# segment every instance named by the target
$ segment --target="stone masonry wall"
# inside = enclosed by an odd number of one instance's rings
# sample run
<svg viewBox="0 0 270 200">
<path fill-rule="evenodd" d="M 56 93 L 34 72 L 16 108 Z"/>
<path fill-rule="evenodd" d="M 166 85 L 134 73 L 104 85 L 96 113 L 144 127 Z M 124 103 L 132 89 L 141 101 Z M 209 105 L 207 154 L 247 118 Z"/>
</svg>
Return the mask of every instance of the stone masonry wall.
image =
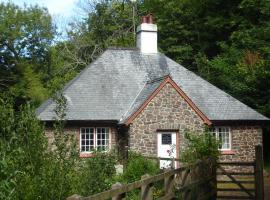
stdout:
<svg viewBox="0 0 270 200">
<path fill-rule="evenodd" d="M 202 120 L 195 112 L 168 82 L 160 91 L 148 104 L 144 109 L 134 120 L 130 126 L 129 133 L 129 142 L 130 150 L 136 151 L 149 156 L 157 156 L 157 129 L 172 130 L 178 130 L 178 142 L 180 149 L 185 147 L 183 136 L 184 130 L 190 130 L 198 133 L 203 132 L 205 126 Z M 255 145 L 262 144 L 262 129 L 258 126 L 230 126 L 231 130 L 232 146 L 232 151 L 221 152 L 220 161 L 253 161 L 255 154 Z"/>
<path fill-rule="evenodd" d="M 231 126 L 231 150 L 229 153 L 223 152 L 223 153 L 220 157 L 220 161 L 226 161 L 224 162 L 235 161 L 243 161 L 250 162 L 254 161 L 255 157 L 255 146 L 258 145 L 262 145 L 262 131 L 261 127 L 257 126 Z M 242 172 L 254 172 L 254 167 L 250 166 L 223 166 L 227 171 Z"/>
<path fill-rule="evenodd" d="M 171 84 L 167 83 L 159 92 L 149 103 L 144 109 L 134 120 L 130 126 L 129 133 L 130 140 L 129 145 L 131 150 L 139 152 L 145 155 L 153 156 L 157 156 L 157 129 L 169 130 L 178 130 L 178 143 L 180 148 L 184 146 L 183 143 L 183 134 L 185 130 L 189 130 L 197 132 L 202 132 L 204 129 L 204 124 L 202 120 L 188 104 L 178 93 L 175 89 Z"/>
<path fill-rule="evenodd" d="M 257 126 L 232 126 L 230 127 L 231 131 L 231 153 L 225 154 L 223 154 L 220 158 L 221 161 L 254 161 L 255 157 L 255 146 L 258 145 L 262 145 L 262 131 L 261 127 Z"/>
</svg>

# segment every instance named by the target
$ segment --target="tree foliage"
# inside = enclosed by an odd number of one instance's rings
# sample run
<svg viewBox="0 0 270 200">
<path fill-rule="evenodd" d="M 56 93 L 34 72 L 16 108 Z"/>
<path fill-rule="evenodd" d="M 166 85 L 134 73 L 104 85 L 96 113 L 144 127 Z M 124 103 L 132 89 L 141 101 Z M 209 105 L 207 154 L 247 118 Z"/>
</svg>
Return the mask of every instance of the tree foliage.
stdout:
<svg viewBox="0 0 270 200">
<path fill-rule="evenodd" d="M 230 1 L 214 0 L 200 1 L 196 0 L 188 1 L 165 1 L 145 0 L 144 4 L 149 11 L 154 13 L 159 29 L 159 46 L 162 51 L 172 58 L 227 92 L 252 107 L 270 117 L 269 106 L 270 108 L 270 85 L 269 48 L 270 38 L 268 33 L 270 28 L 270 5 L 269 1 L 243 0 Z"/>
<path fill-rule="evenodd" d="M 50 79 L 50 48 L 55 32 L 51 17 L 46 9 L 35 6 L 21 8 L 11 3 L 0 3 L 0 33 L 1 31 L 0 40 L 0 87 L 1 91 L 10 91 L 16 98 L 19 105 L 27 100 L 33 100 L 34 103 L 39 103 L 45 99 L 47 92 L 45 83 Z"/>
</svg>

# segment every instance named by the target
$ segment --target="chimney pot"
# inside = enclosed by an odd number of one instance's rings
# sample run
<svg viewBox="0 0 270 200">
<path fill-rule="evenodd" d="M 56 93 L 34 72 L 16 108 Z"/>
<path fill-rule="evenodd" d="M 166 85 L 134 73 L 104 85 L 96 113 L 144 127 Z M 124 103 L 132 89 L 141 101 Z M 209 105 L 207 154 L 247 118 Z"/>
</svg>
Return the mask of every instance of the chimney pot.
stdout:
<svg viewBox="0 0 270 200">
<path fill-rule="evenodd" d="M 154 15 L 150 14 L 146 17 L 148 17 L 148 23 L 153 24 L 154 23 L 153 20 L 153 16 Z"/>
<path fill-rule="evenodd" d="M 148 19 L 147 21 L 147 16 L 142 16 L 141 24 L 142 23 L 147 23 Z"/>
</svg>

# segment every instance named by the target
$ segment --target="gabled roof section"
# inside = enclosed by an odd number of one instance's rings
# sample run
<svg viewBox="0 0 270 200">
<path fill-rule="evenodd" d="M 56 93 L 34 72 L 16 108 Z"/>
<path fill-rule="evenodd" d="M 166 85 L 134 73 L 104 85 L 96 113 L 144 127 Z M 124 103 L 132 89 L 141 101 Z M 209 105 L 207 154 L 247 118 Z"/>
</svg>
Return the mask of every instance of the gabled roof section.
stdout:
<svg viewBox="0 0 270 200">
<path fill-rule="evenodd" d="M 171 78 L 168 74 L 167 76 L 151 81 L 148 82 L 138 96 L 135 101 L 130 110 L 127 114 L 125 119 L 122 120 L 125 121 L 125 124 L 128 125 L 141 113 L 148 104 L 159 92 L 165 85 L 169 83 L 178 93 L 189 105 L 197 114 L 204 122 L 205 124 L 210 125 L 212 125 L 210 121 L 197 107 L 183 91 L 178 86 Z"/>
<path fill-rule="evenodd" d="M 140 106 L 160 85 L 164 79 L 158 81 L 158 78 L 170 75 L 172 81 L 209 120 L 238 120 L 243 121 L 248 120 L 261 121 L 269 119 L 242 103 L 223 91 L 219 89 L 192 72 L 160 53 L 150 54 L 143 54 L 136 49 L 108 49 L 94 62 L 88 66 L 74 79 L 68 83 L 63 92 L 67 100 L 67 120 L 111 120 L 122 121 L 135 112 Z M 54 119 L 54 111 L 55 103 L 50 99 L 37 109 L 37 114 L 38 118 L 44 121 L 50 121 Z M 150 80 L 156 80 L 152 84 Z"/>
</svg>

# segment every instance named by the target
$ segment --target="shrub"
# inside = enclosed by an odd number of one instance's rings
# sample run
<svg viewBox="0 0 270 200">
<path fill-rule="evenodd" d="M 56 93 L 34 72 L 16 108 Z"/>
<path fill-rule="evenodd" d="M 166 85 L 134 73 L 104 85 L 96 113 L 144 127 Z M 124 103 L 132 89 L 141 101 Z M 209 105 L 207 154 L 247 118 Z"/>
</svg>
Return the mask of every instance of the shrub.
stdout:
<svg viewBox="0 0 270 200">
<path fill-rule="evenodd" d="M 194 163 L 196 160 L 201 159 L 199 160 L 204 160 L 210 157 L 217 160 L 219 155 L 220 154 L 218 149 L 219 145 L 219 143 L 216 139 L 210 132 L 206 131 L 202 134 L 199 134 L 188 132 L 185 133 L 185 138 L 187 142 L 187 146 L 180 153 L 180 158 L 182 162 L 190 163 Z"/>
<path fill-rule="evenodd" d="M 81 176 L 80 194 L 85 195 L 90 195 L 104 191 L 110 189 L 112 184 L 113 184 L 113 176 L 114 176 L 116 172 L 115 168 L 116 162 L 116 157 L 114 153 L 110 152 L 105 153 L 99 152 L 95 152 L 91 158 L 88 158 L 84 161 L 83 166 L 80 170 L 82 171 Z"/>
<path fill-rule="evenodd" d="M 44 128 L 41 122 L 36 118 L 34 110 L 29 104 L 24 105 L 17 111 L 14 109 L 12 100 L 7 98 L 8 99 L 0 99 L 0 185 L 0 199 L 25 199 L 29 200 L 34 199 L 63 199 L 72 194 L 76 179 L 76 169 L 75 162 L 78 157 L 73 153 L 74 149 L 73 147 L 61 148 L 63 149 L 57 147 L 57 151 L 51 152 L 48 151 L 47 139 L 44 134 Z M 61 144 L 65 142 L 65 140 L 58 137 Z"/>
<path fill-rule="evenodd" d="M 160 170 L 158 167 L 158 166 L 155 161 L 149 160 L 137 153 L 133 152 L 129 152 L 129 156 L 128 163 L 126 169 L 125 169 L 122 177 L 124 182 L 133 182 L 137 180 L 140 180 L 142 175 L 146 174 L 153 175 L 157 174 Z"/>
</svg>

